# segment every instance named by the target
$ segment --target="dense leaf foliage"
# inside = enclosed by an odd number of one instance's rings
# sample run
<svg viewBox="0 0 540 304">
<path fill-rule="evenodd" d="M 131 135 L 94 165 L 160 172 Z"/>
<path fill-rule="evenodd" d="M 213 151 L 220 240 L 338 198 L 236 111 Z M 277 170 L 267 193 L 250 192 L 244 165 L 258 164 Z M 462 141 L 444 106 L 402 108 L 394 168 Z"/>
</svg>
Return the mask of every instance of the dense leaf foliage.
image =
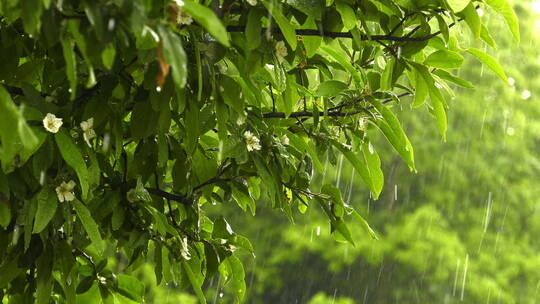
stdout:
<svg viewBox="0 0 540 304">
<path fill-rule="evenodd" d="M 0 61 L 0 195 L 0 289 L 15 303 L 75 302 L 90 290 L 98 290 L 105 304 L 124 298 L 142 302 L 145 286 L 127 272 L 150 260 L 155 266 L 156 283 L 173 282 L 192 289 L 202 303 L 206 302 L 202 289 L 205 280 L 218 275 L 234 289 L 237 302 L 243 301 L 246 291 L 244 269 L 236 250 L 254 253 L 250 240 L 236 233 L 224 216 L 208 216 L 208 205 L 235 203 L 243 211 L 255 214 L 259 197 L 266 197 L 273 208 L 282 210 L 290 220 L 309 209 L 322 210 L 336 240 L 355 243 L 345 219 L 359 222 L 374 239 L 377 235 L 358 211 L 351 207 L 334 184 L 312 185 L 312 179 L 329 163 L 335 166 L 340 155 L 350 163 L 376 200 L 385 184 L 380 159 L 371 138 L 377 133 L 382 134 L 412 172 L 416 170 L 413 147 L 392 109 L 405 96 L 414 96 L 413 107 L 426 109 L 434 116 L 441 136 L 446 137 L 447 96 L 453 94 L 450 83 L 470 88 L 471 84 L 451 71 L 460 68 L 467 53 L 473 55 L 505 81 L 509 81 L 493 56 L 463 44 L 453 29 L 467 25 L 473 36 L 494 47 L 494 41 L 478 17 L 478 9 L 490 7 L 504 17 L 515 39 L 519 41 L 517 18 L 506 0 L 474 1 L 271 1 L 126 1 L 4 1 L 0 2 L 0 38 L 3 55 Z M 107 257 L 117 253 L 125 262 L 122 267 L 111 268 Z"/>
</svg>

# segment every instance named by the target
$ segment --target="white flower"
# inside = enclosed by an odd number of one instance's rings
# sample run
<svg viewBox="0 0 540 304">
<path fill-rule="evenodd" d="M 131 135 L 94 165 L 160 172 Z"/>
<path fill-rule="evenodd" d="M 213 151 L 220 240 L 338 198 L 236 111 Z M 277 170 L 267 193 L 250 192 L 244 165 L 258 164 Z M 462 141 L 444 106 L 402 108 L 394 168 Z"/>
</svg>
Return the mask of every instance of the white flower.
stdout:
<svg viewBox="0 0 540 304">
<path fill-rule="evenodd" d="M 247 149 L 248 151 L 261 150 L 260 140 L 254 135 L 249 131 L 245 131 L 244 136 L 246 139 L 247 145 Z"/>
<path fill-rule="evenodd" d="M 83 131 L 83 137 L 86 143 L 91 147 L 91 145 L 90 140 L 96 137 L 96 134 L 93 128 L 93 118 L 90 118 L 86 121 L 84 121 L 80 123 L 80 125 Z"/>
<path fill-rule="evenodd" d="M 184 11 L 183 11 L 179 6 L 176 18 L 177 25 L 178 24 L 190 25 L 193 21 L 192 17 Z"/>
<path fill-rule="evenodd" d="M 63 118 L 57 118 L 54 114 L 50 113 L 48 113 L 43 120 L 43 125 L 45 129 L 49 132 L 53 133 L 57 133 L 62 125 L 63 124 L 62 119 Z"/>
<path fill-rule="evenodd" d="M 289 145 L 289 137 L 288 139 L 287 135 L 283 135 L 281 138 L 281 143 L 284 145 Z"/>
<path fill-rule="evenodd" d="M 529 99 L 531 96 L 531 92 L 528 90 L 524 90 L 523 92 L 522 90 L 521 97 L 524 101 L 525 100 Z"/>
<path fill-rule="evenodd" d="M 256 6 L 257 4 L 257 0 L 245 0 L 252 6 Z"/>
<path fill-rule="evenodd" d="M 237 119 L 236 124 L 239 126 L 243 125 L 245 123 L 246 117 L 244 116 L 239 116 Z"/>
<path fill-rule="evenodd" d="M 76 183 L 72 180 L 71 179 L 68 183 L 64 182 L 62 182 L 60 186 L 56 187 L 56 191 L 58 199 L 60 202 L 69 201 L 73 201 L 75 198 L 73 191 L 73 189 L 76 185 Z"/>
<path fill-rule="evenodd" d="M 187 238 L 182 238 L 181 241 L 181 254 L 184 259 L 189 260 L 191 259 L 191 254 L 190 254 L 187 242 Z"/>
<path fill-rule="evenodd" d="M 288 51 L 284 41 L 278 41 L 275 46 L 276 56 L 279 58 L 277 59 L 281 59 L 284 57 L 288 55 Z"/>
</svg>

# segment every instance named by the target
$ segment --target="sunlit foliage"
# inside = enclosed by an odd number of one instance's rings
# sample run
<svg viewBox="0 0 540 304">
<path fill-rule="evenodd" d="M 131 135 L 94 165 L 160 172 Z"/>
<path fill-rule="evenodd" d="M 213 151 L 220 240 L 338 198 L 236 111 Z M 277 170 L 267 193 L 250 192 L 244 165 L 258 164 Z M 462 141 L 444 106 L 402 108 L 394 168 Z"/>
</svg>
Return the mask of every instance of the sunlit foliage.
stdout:
<svg viewBox="0 0 540 304">
<path fill-rule="evenodd" d="M 498 61 L 483 51 L 465 44 L 453 31 L 457 26 L 469 26 L 471 35 L 493 47 L 495 42 L 477 12 L 490 7 L 504 18 L 516 42 L 520 39 L 517 17 L 506 0 L 466 1 L 317 1 L 162 1 L 9 1 L 0 2 L 0 82 L 0 200 L 0 289 L 12 303 L 75 302 L 97 288 L 104 303 L 113 303 L 115 298 L 143 302 L 145 285 L 127 273 L 149 260 L 154 266 L 156 282 L 174 283 L 192 290 L 202 304 L 206 302 L 202 288 L 205 281 L 217 275 L 232 288 L 236 302 L 244 301 L 246 290 L 244 267 L 237 256 L 239 251 L 255 254 L 249 240 L 238 234 L 223 216 L 209 216 L 206 210 L 211 205 L 234 203 L 243 211 L 256 214 L 256 201 L 265 197 L 273 208 L 283 211 L 289 219 L 308 210 L 321 210 L 335 240 L 355 243 L 345 220 L 361 224 L 367 237 L 378 237 L 359 212 L 344 201 L 340 190 L 332 184 L 312 185 L 312 178 L 342 157 L 348 161 L 376 200 L 384 185 L 383 169 L 371 133 L 382 134 L 411 171 L 416 171 L 413 148 L 392 108 L 406 96 L 413 96 L 413 113 L 428 110 L 435 118 L 433 125 L 445 140 L 447 128 L 447 95 L 453 95 L 450 85 L 473 86 L 455 74 L 468 55 L 476 58 L 505 82 L 509 82 Z M 124 262 L 112 267 L 107 258 L 115 255 Z"/>
</svg>

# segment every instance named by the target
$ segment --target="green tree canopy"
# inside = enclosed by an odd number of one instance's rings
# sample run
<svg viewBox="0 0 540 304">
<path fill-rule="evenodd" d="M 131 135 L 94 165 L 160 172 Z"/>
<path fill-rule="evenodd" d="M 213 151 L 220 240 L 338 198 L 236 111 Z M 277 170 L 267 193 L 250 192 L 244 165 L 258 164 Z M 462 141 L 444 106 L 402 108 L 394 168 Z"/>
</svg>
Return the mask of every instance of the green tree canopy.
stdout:
<svg viewBox="0 0 540 304">
<path fill-rule="evenodd" d="M 234 230 L 223 216 L 208 216 L 208 205 L 234 203 L 243 211 L 255 214 L 258 199 L 264 197 L 291 220 L 311 207 L 322 211 L 336 240 L 355 243 L 345 219 L 359 222 L 372 237 L 378 237 L 359 212 L 345 202 L 339 189 L 331 184 L 315 185 L 310 182 L 340 155 L 352 165 L 373 197 L 378 199 L 384 184 L 381 162 L 371 138 L 380 132 L 411 171 L 415 171 L 413 148 L 392 108 L 411 96 L 410 105 L 416 110 L 428 110 L 435 118 L 434 126 L 445 140 L 447 99 L 453 95 L 450 85 L 473 86 L 454 73 L 471 54 L 507 83 L 505 73 L 493 57 L 459 39 L 464 32 L 492 47 L 496 45 L 477 12 L 490 7 L 504 18 L 515 41 L 519 42 L 519 23 L 507 0 L 369 1 L 179 1 L 122 0 L 104 1 L 0 1 L 0 144 L 0 290 L 14 303 L 80 302 L 89 289 L 98 290 L 104 303 L 113 303 L 115 298 L 142 302 L 145 286 L 127 273 L 148 260 L 155 266 L 156 282 L 174 282 L 193 290 L 202 304 L 206 302 L 201 288 L 206 280 L 217 275 L 230 284 L 239 303 L 246 293 L 243 266 L 236 254 L 239 249 L 254 254 L 250 241 Z M 117 253 L 125 262 L 124 267 L 111 267 L 108 258 Z"/>
</svg>

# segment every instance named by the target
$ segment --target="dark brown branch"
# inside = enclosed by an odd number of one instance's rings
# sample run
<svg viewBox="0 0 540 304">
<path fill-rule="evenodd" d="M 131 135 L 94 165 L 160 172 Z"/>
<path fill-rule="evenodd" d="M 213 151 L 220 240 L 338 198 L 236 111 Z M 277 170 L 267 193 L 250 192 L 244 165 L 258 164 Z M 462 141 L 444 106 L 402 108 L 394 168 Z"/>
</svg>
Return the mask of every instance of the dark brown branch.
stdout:
<svg viewBox="0 0 540 304">
<path fill-rule="evenodd" d="M 313 117 L 315 113 L 304 111 L 299 111 L 297 112 L 293 112 L 288 116 L 283 112 L 275 112 L 263 113 L 262 116 L 264 118 L 290 118 L 309 117 Z M 327 112 L 319 111 L 319 116 L 340 117 L 346 117 L 356 115 L 367 111 L 375 107 L 371 105 L 364 108 L 357 110 L 346 112 Z M 399 98 L 412 95 L 412 93 L 406 92 L 396 96 Z M 394 100 L 390 98 L 381 102 L 384 104 L 388 103 Z"/>
<path fill-rule="evenodd" d="M 360 35 L 361 40 L 366 41 L 394 41 L 398 42 L 417 41 L 423 41 L 428 40 L 440 34 L 442 32 L 438 31 L 427 36 L 417 37 L 396 36 L 388 35 Z M 302 36 L 319 36 L 333 38 L 353 38 L 353 37 L 351 32 L 339 32 L 321 31 L 314 29 L 297 29 L 295 34 Z M 227 29 L 228 32 L 245 32 L 245 26 L 228 26 Z M 271 28 L 261 28 L 261 34 L 268 30 L 273 33 L 281 33 L 280 29 L 276 27 Z M 452 23 L 449 27 L 453 26 L 456 23 Z"/>
<path fill-rule="evenodd" d="M 193 202 L 187 196 L 180 194 L 175 194 L 164 191 L 160 189 L 154 188 L 146 188 L 147 191 L 151 194 L 165 198 L 169 200 L 171 200 L 179 202 L 185 205 L 189 205 Z"/>
</svg>

